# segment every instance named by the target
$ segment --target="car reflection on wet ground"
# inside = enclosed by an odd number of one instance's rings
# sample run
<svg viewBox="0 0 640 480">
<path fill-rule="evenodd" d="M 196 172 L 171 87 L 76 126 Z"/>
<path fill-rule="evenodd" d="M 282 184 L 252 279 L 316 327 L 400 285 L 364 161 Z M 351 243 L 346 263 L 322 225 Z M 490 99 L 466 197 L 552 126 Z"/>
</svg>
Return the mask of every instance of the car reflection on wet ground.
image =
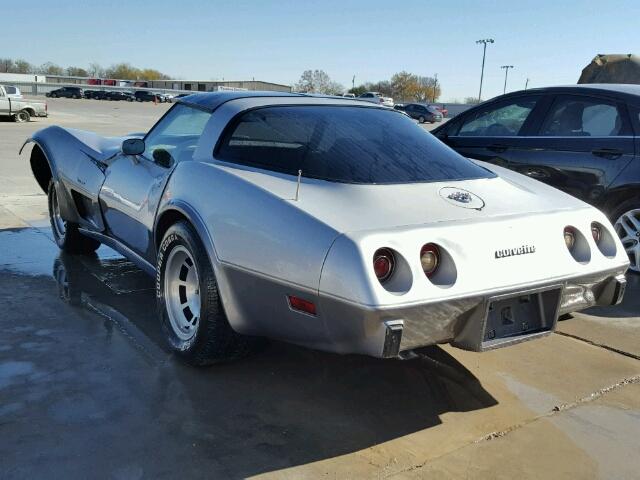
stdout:
<svg viewBox="0 0 640 480">
<path fill-rule="evenodd" d="M 403 473 L 417 460 L 431 458 L 431 451 L 455 451 L 496 431 L 507 431 L 524 420 L 520 416 L 546 414 L 565 402 L 559 392 L 535 390 L 518 371 L 519 357 L 536 351 L 533 341 L 524 353 L 517 347 L 503 350 L 498 359 L 437 346 L 420 350 L 411 361 L 393 361 L 323 353 L 275 342 L 266 342 L 262 349 L 244 361 L 200 370 L 182 364 L 165 347 L 155 313 L 153 280 L 113 251 L 103 247 L 93 256 L 75 256 L 58 252 L 45 227 L 0 230 L 0 248 L 13 259 L 0 270 L 3 339 L 0 343 L 0 427 L 5 440 L 0 443 L 3 477 L 38 477 L 53 470 L 57 477 L 85 477 L 96 471 L 107 472 L 106 477 L 138 478 L 176 475 L 239 478 L 291 468 L 298 474 L 311 464 L 309 478 L 323 471 L 352 472 L 354 477 L 369 475 L 371 465 Z M 630 378 L 639 371 L 635 360 L 625 359 L 606 369 L 607 376 Z M 480 382 L 478 374 L 496 376 L 509 390 L 509 399 L 497 399 L 491 391 L 504 395 L 504 388 L 489 389 L 496 379 Z M 579 342 L 554 335 L 555 339 L 574 344 Z M 556 368 L 547 363 L 547 374 L 556 374 Z M 452 414 L 468 416 L 467 420 L 452 418 Z M 514 372 L 504 362 L 512 358 Z M 451 354 L 460 351 L 463 363 Z"/>
</svg>

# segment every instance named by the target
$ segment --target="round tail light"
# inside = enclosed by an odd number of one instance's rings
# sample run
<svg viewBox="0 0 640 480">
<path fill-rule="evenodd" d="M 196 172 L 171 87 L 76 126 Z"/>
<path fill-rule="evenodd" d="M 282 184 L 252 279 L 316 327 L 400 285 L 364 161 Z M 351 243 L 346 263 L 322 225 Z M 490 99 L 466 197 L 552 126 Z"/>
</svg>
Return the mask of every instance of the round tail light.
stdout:
<svg viewBox="0 0 640 480">
<path fill-rule="evenodd" d="M 602 228 L 599 224 L 595 222 L 591 224 L 591 230 L 593 238 L 596 244 L 599 244 L 602 239 L 603 234 L 602 233 Z"/>
<path fill-rule="evenodd" d="M 440 256 L 438 247 L 435 245 L 430 243 L 423 246 L 420 253 L 420 257 L 422 268 L 424 272 L 427 277 L 431 277 L 437 270 L 439 265 L 439 258 Z"/>
<path fill-rule="evenodd" d="M 381 248 L 374 253 L 373 264 L 375 274 L 380 283 L 383 283 L 389 279 L 393 273 L 395 265 L 395 258 L 393 252 L 386 248 Z"/>
<path fill-rule="evenodd" d="M 576 239 L 575 231 L 573 227 L 566 227 L 564 230 L 564 237 L 565 243 L 567 247 L 570 251 L 572 251 L 575 245 Z"/>
</svg>

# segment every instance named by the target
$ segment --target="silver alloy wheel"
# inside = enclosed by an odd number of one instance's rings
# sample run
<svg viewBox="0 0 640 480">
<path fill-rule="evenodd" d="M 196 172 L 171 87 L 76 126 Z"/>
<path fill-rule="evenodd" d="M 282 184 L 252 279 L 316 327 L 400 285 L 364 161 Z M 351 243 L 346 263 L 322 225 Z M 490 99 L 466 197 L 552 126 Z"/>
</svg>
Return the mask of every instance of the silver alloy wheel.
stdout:
<svg viewBox="0 0 640 480">
<path fill-rule="evenodd" d="M 54 186 L 53 188 L 51 202 L 52 210 L 51 214 L 53 227 L 56 231 L 56 236 L 60 238 L 64 238 L 66 231 L 66 223 L 62 217 L 61 217 L 58 199 L 57 198 L 57 193 Z"/>
<path fill-rule="evenodd" d="M 622 214 L 615 222 L 614 227 L 630 259 L 630 265 L 629 269 L 635 272 L 640 272 L 640 208 L 628 211 Z"/>
<path fill-rule="evenodd" d="M 200 314 L 201 300 L 200 302 L 199 279 L 197 269 L 190 252 L 181 244 L 172 249 L 167 260 L 164 277 L 164 294 L 167 311 L 172 329 L 179 339 L 185 341 L 191 339 L 196 333 Z"/>
</svg>

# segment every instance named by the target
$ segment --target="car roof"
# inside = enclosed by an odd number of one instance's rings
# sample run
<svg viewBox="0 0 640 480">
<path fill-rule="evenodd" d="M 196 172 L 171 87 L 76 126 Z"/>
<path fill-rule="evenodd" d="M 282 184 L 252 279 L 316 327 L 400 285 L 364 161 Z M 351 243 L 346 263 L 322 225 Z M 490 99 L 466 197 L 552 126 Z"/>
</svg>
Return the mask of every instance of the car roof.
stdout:
<svg viewBox="0 0 640 480">
<path fill-rule="evenodd" d="M 270 98 L 277 100 L 281 100 L 287 97 L 298 100 L 296 103 L 301 104 L 300 100 L 307 99 L 310 101 L 302 103 L 315 104 L 314 99 L 323 99 L 323 104 L 330 103 L 350 105 L 362 105 L 369 102 L 365 102 L 347 97 L 310 94 L 267 91 L 228 91 L 224 92 L 215 92 L 197 93 L 176 99 L 178 103 L 190 104 L 202 108 L 213 111 L 223 104 L 234 100 L 255 98 L 257 102 L 263 104 Z"/>
<path fill-rule="evenodd" d="M 603 94 L 608 94 L 620 97 L 634 97 L 634 100 L 640 100 L 640 85 L 634 84 L 575 84 L 573 85 L 567 85 L 544 87 L 534 88 L 512 92 L 505 95 L 492 98 L 488 101 L 493 101 L 504 98 L 526 94 L 539 93 L 543 94 L 558 93 L 579 93 L 586 94 L 590 93 Z"/>
</svg>

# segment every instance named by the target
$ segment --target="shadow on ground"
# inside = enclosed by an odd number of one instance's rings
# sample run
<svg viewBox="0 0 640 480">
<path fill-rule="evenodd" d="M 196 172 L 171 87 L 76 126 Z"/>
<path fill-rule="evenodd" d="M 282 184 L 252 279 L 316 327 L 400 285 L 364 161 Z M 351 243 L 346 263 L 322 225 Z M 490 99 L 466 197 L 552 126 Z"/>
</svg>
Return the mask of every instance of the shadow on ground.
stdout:
<svg viewBox="0 0 640 480">
<path fill-rule="evenodd" d="M 426 348 L 412 361 L 379 360 L 360 356 L 337 356 L 271 341 L 247 360 L 200 370 L 182 364 L 165 347 L 155 315 L 154 281 L 121 257 L 75 256 L 61 255 L 54 260 L 47 258 L 54 278 L 8 270 L 0 271 L 0 327 L 4 333 L 0 345 L 0 477 L 40 477 L 54 471 L 58 477 L 88 477 L 97 472 L 116 477 L 201 476 L 203 471 L 213 478 L 240 478 L 343 455 L 440 424 L 440 416 L 445 412 L 478 410 L 497 404 L 469 371 L 439 347 Z"/>
</svg>

